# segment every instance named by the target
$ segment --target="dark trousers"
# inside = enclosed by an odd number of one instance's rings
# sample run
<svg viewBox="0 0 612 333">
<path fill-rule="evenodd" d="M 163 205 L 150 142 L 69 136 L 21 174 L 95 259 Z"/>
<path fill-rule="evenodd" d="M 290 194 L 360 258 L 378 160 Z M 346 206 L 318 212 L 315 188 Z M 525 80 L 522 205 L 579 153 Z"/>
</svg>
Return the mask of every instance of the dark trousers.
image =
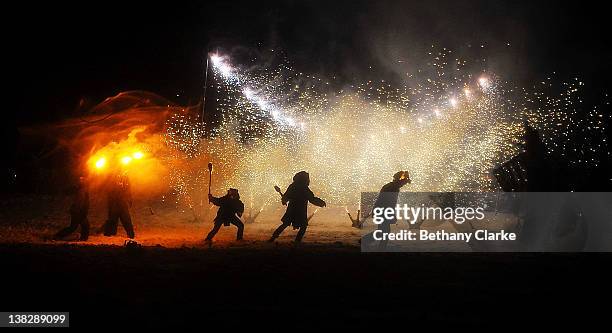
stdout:
<svg viewBox="0 0 612 333">
<path fill-rule="evenodd" d="M 62 239 L 76 231 L 79 226 L 81 226 L 80 240 L 87 241 L 89 234 L 89 222 L 86 215 L 80 214 L 71 214 L 71 218 L 70 225 L 56 233 L 54 239 Z"/>
<path fill-rule="evenodd" d="M 361 240 L 362 245 L 368 246 L 368 247 L 372 245 L 372 244 L 377 241 L 374 239 L 374 232 L 373 232 L 363 236 Z M 391 223 L 385 221 L 385 222 L 382 223 L 378 225 L 377 229 L 382 231 L 384 233 L 390 233 L 391 231 Z M 384 239 L 386 240 L 383 240 L 379 241 L 377 249 L 379 251 L 384 251 L 386 248 L 388 244 L 388 240 Z"/>
<path fill-rule="evenodd" d="M 380 231 L 381 229 L 383 233 L 390 233 L 391 231 L 391 223 L 385 222 L 381 223 L 378 228 Z M 378 245 L 378 250 L 380 250 L 381 251 L 386 249 L 388 242 L 387 238 L 383 240 L 381 240 Z"/>
<path fill-rule="evenodd" d="M 291 225 L 283 223 L 274 231 L 271 240 L 274 240 L 279 237 L 282 232 L 288 227 Z M 299 229 L 295 239 L 296 242 L 301 242 L 304 236 L 307 229 L 307 225 L 302 225 Z"/>
<path fill-rule="evenodd" d="M 238 228 L 236 240 L 242 240 L 243 238 L 244 225 L 242 221 L 241 221 L 237 219 L 230 221 L 229 223 L 234 225 Z M 213 228 L 208 234 L 206 238 L 207 241 L 209 241 L 213 239 L 213 238 L 218 232 L 223 224 L 223 221 L 216 221 Z"/>
<path fill-rule="evenodd" d="M 134 230 L 129 211 L 127 207 L 114 207 L 109 209 L 109 216 L 104 226 L 104 236 L 113 236 L 117 234 L 117 230 L 119 221 L 120 220 L 122 225 L 126 232 L 128 237 L 129 238 L 133 239 L 135 236 Z"/>
</svg>

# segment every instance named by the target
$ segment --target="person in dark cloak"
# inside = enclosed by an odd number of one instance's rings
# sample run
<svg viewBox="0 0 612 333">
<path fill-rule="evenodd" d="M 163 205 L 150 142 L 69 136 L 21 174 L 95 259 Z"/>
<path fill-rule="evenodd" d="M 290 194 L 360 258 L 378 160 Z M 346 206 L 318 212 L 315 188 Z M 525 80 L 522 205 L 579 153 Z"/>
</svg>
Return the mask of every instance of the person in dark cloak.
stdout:
<svg viewBox="0 0 612 333">
<path fill-rule="evenodd" d="M 309 189 L 310 180 L 309 175 L 306 171 L 300 171 L 293 178 L 293 183 L 289 185 L 286 191 L 282 196 L 281 201 L 283 205 L 287 205 L 287 211 L 281 219 L 282 223 L 274 232 L 269 241 L 273 243 L 287 227 L 292 226 L 294 230 L 299 229 L 294 242 L 301 242 L 307 229 L 308 224 L 307 207 L 309 202 L 314 205 L 320 207 L 326 207 L 326 202 L 315 196 L 313 192 Z"/>
<path fill-rule="evenodd" d="M 546 147 L 541 138 L 539 131 L 530 126 L 526 121 L 524 124 L 525 132 L 524 136 L 525 144 L 524 160 L 525 164 L 525 170 L 527 174 L 527 192 L 538 192 L 555 191 L 554 185 L 555 181 L 554 175 L 556 170 L 551 165 L 546 153 Z"/>
<path fill-rule="evenodd" d="M 117 174 L 112 177 L 107 193 L 108 213 L 108 219 L 103 228 L 105 236 L 113 236 L 117 234 L 117 228 L 120 220 L 127 234 L 128 238 L 133 239 L 135 236 L 134 229 L 129 210 L 132 205 L 132 198 L 129 180 L 127 175 L 123 174 Z"/>
<path fill-rule="evenodd" d="M 217 234 L 222 225 L 227 226 L 231 224 L 235 225 L 238 229 L 236 239 L 239 241 L 243 239 L 244 224 L 239 217 L 241 217 L 244 212 L 244 205 L 240 198 L 239 193 L 237 189 L 230 188 L 225 196 L 217 198 L 209 194 L 209 199 L 214 205 L 219 206 L 216 217 L 214 220 L 214 226 L 205 239 L 206 242 L 212 242 L 213 237 Z"/>
<path fill-rule="evenodd" d="M 79 241 L 87 241 L 89 234 L 89 223 L 88 219 L 89 203 L 89 192 L 85 177 L 80 177 L 77 186 L 76 192 L 74 194 L 72 203 L 70 209 L 70 225 L 67 227 L 62 229 L 54 235 L 54 239 L 60 240 L 75 232 L 80 225 L 81 231 Z"/>
</svg>

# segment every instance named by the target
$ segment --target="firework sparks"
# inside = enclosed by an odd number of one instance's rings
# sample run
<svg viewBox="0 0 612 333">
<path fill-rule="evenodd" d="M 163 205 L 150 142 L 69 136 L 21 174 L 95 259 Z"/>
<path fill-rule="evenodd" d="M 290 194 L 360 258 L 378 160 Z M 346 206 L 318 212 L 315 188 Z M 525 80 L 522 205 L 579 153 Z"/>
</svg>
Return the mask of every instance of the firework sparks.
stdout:
<svg viewBox="0 0 612 333">
<path fill-rule="evenodd" d="M 226 84 L 230 84 L 234 86 L 235 89 L 240 90 L 243 96 L 251 103 L 256 106 L 259 110 L 263 111 L 273 119 L 280 124 L 288 126 L 295 127 L 297 123 L 294 118 L 288 115 L 270 99 L 265 96 L 262 92 L 252 88 L 244 84 L 247 80 L 236 72 L 236 71 L 229 63 L 226 57 L 221 56 L 217 54 L 213 54 L 211 57 L 211 61 L 216 72 L 225 80 Z"/>
<path fill-rule="evenodd" d="M 339 91 L 331 91 L 326 80 L 295 71 L 287 64 L 255 72 L 241 71 L 231 65 L 227 56 L 211 55 L 219 97 L 217 105 L 223 120 L 212 132 L 209 140 L 202 145 L 202 133 L 194 119 L 177 118 L 169 121 L 167 143 L 186 153 L 190 159 L 205 156 L 219 164 L 220 175 L 219 188 L 238 187 L 251 208 L 265 207 L 275 195 L 270 184 L 288 182 L 296 171 L 308 170 L 313 178 L 313 189 L 332 204 L 347 206 L 358 202 L 361 191 L 377 191 L 398 170 L 410 170 L 413 181 L 411 188 L 416 191 L 498 191 L 499 186 L 491 175 L 491 170 L 521 151 L 523 123 L 526 119 L 540 130 L 550 153 L 562 155 L 575 164 L 597 165 L 597 153 L 605 142 L 597 139 L 604 131 L 602 113 L 596 109 L 583 118 L 577 117 L 577 107 L 581 100 L 577 91 L 583 86 L 579 80 L 561 85 L 565 89 L 558 95 L 545 91 L 554 85 L 551 79 L 531 89 L 516 87 L 491 74 L 473 74 L 465 72 L 466 60 L 446 61 L 450 51 L 433 52 L 436 60 L 432 62 L 437 74 L 411 87 L 393 87 L 385 81 L 370 81 Z M 202 168 L 176 169 L 175 174 L 183 192 L 192 192 L 203 185 Z M 579 150 L 571 139 L 581 128 L 584 135 L 593 137 L 593 145 L 587 150 Z M 186 178 L 197 179 L 186 183 Z"/>
</svg>

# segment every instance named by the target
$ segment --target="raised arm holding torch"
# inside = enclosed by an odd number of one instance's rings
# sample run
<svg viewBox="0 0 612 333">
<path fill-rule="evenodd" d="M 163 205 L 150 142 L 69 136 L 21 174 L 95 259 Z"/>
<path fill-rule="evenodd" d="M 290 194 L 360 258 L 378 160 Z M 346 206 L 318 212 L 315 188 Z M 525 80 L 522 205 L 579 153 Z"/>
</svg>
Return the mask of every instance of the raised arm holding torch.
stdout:
<svg viewBox="0 0 612 333">
<path fill-rule="evenodd" d="M 212 174 L 213 170 L 213 166 L 212 162 L 210 162 L 208 163 L 209 177 L 208 194 L 209 196 L 209 203 L 211 203 L 210 197 L 211 193 Z"/>
<path fill-rule="evenodd" d="M 284 195 L 281 190 L 279 186 L 275 185 L 274 187 L 275 191 L 279 193 L 281 196 L 282 197 Z"/>
</svg>

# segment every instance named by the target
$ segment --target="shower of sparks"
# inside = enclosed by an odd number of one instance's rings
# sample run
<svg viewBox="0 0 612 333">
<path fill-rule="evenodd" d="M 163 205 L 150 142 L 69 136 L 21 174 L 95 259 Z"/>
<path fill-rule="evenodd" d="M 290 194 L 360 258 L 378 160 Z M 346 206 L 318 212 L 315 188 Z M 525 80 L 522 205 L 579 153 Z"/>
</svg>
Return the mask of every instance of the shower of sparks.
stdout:
<svg viewBox="0 0 612 333">
<path fill-rule="evenodd" d="M 550 154 L 563 157 L 573 166 L 596 166 L 606 143 L 602 109 L 594 108 L 582 115 L 582 101 L 579 92 L 584 85 L 578 78 L 566 83 L 559 83 L 550 78 L 531 87 L 517 87 L 492 73 L 470 73 L 466 68 L 467 60 L 450 59 L 452 52 L 446 50 L 432 53 L 434 76 L 411 86 L 394 87 L 384 81 L 367 81 L 335 92 L 327 80 L 296 71 L 285 62 L 272 69 L 243 70 L 230 64 L 229 56 L 211 55 L 217 99 L 216 106 L 221 118 L 206 136 L 202 125 L 194 118 L 183 115 L 169 119 L 165 142 L 185 158 L 196 161 L 195 167 L 187 168 L 176 163 L 172 177 L 175 191 L 192 196 L 206 186 L 208 179 L 206 164 L 209 159 L 215 163 L 213 187 L 219 193 L 230 187 L 238 188 L 245 203 L 252 210 L 260 210 L 278 197 L 273 188 L 277 184 L 285 187 L 297 171 L 306 170 L 311 174 L 311 189 L 331 204 L 355 207 L 362 191 L 377 191 L 399 170 L 409 170 L 413 181 L 410 191 L 497 191 L 501 189 L 490 171 L 521 151 L 524 120 L 539 130 Z M 582 139 L 580 145 L 573 139 L 578 137 Z"/>
<path fill-rule="evenodd" d="M 243 75 L 241 75 L 229 64 L 227 58 L 216 54 L 211 55 L 211 60 L 214 68 L 221 78 L 228 84 L 234 85 L 234 88 L 240 90 L 244 98 L 249 102 L 254 105 L 260 110 L 264 112 L 280 125 L 290 126 L 294 127 L 299 125 L 293 118 L 285 113 L 276 103 L 276 101 L 272 100 L 266 96 L 266 91 L 264 90 L 254 88 L 247 84 L 249 79 Z"/>
</svg>

